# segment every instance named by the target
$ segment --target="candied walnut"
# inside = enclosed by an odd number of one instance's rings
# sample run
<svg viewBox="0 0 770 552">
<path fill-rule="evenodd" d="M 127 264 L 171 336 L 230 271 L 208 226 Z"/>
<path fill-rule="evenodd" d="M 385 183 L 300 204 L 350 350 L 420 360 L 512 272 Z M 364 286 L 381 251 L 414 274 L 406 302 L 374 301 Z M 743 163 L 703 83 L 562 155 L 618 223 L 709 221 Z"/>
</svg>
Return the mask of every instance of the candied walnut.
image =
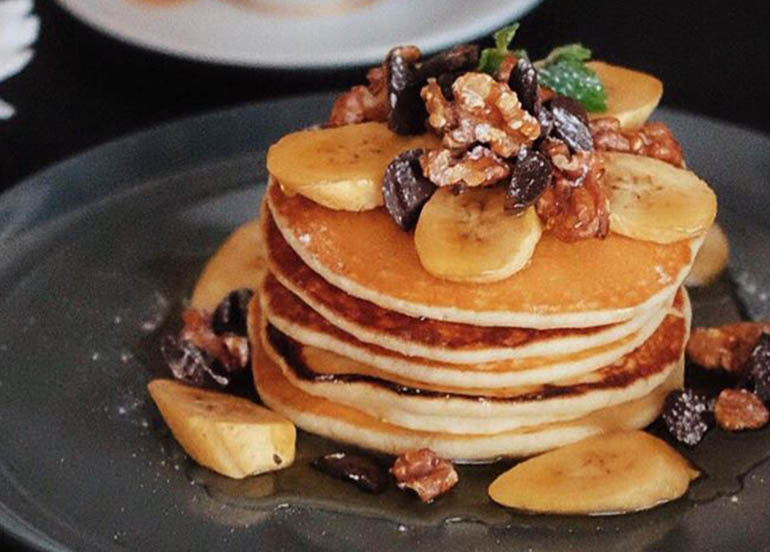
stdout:
<svg viewBox="0 0 770 552">
<path fill-rule="evenodd" d="M 387 84 L 387 73 L 385 65 L 371 68 L 367 74 L 368 86 L 358 85 L 352 87 L 349 91 L 342 94 L 337 98 L 333 105 L 328 123 L 331 126 L 341 126 L 370 121 L 387 122 L 390 108 L 388 103 Z"/>
<path fill-rule="evenodd" d="M 214 331 L 212 325 L 212 316 L 204 311 L 193 309 L 185 309 L 181 315 L 184 326 L 179 336 L 180 340 L 191 344 L 200 350 L 205 352 L 220 363 L 226 372 L 237 372 L 245 367 L 249 359 L 249 348 L 248 341 L 245 337 L 234 334 L 217 335 Z"/>
<path fill-rule="evenodd" d="M 496 183 L 510 175 L 510 167 L 506 162 L 489 150 L 480 145 L 459 155 L 448 149 L 433 150 L 421 155 L 420 162 L 423 173 L 429 180 L 439 187 L 450 186 L 460 186 L 471 187 L 484 186 Z"/>
<path fill-rule="evenodd" d="M 447 460 L 440 458 L 430 449 L 424 448 L 423 449 L 408 451 L 398 457 L 390 471 L 395 478 L 400 489 L 408 488 L 415 491 L 422 502 L 430 502 L 440 495 L 451 489 L 458 481 L 458 476 L 452 464 Z"/>
<path fill-rule="evenodd" d="M 452 85 L 454 100 L 450 102 L 443 94 L 436 80 L 430 80 L 421 93 L 429 115 L 428 124 L 442 136 L 444 146 L 453 150 L 464 150 L 476 143 L 487 144 L 494 153 L 504 158 L 509 158 L 517 154 L 521 147 L 529 145 L 540 136 L 540 127 L 538 121 L 522 107 L 517 96 L 506 83 L 497 82 L 487 74 L 475 72 L 468 72 L 457 78 Z"/>
<path fill-rule="evenodd" d="M 700 367 L 708 369 L 723 369 L 729 372 L 738 373 L 742 371 L 760 337 L 763 332 L 770 332 L 770 322 L 763 323 L 753 322 L 739 322 L 716 327 L 701 327 L 693 329 L 686 350 L 689 359 Z"/>
<path fill-rule="evenodd" d="M 615 117 L 606 117 L 590 121 L 590 127 L 596 149 L 604 151 L 613 151 L 637 154 L 658 159 L 678 167 L 684 167 L 683 155 L 681 147 L 672 134 L 670 130 L 664 123 L 656 122 L 648 123 L 637 130 L 623 131 L 620 127 L 620 122 Z"/>
<path fill-rule="evenodd" d="M 560 239 L 567 242 L 596 237 L 603 238 L 609 233 L 609 204 L 601 186 L 604 170 L 598 159 L 590 152 L 579 152 L 571 154 L 565 143 L 555 140 L 546 140 L 542 148 L 554 168 L 553 173 L 552 185 L 545 190 L 535 203 L 536 209 L 546 229 L 553 232 Z"/>
<path fill-rule="evenodd" d="M 717 423 L 723 430 L 738 431 L 749 429 L 758 429 L 766 425 L 770 417 L 768 410 L 759 398 L 752 393 L 743 389 L 724 389 L 718 397 L 714 408 L 714 412 Z"/>
<path fill-rule="evenodd" d="M 439 84 L 435 80 L 431 79 L 426 86 L 421 89 L 421 96 L 424 101 L 429 115 L 428 120 L 428 124 L 435 130 L 440 133 L 457 125 L 457 118 L 451 101 L 447 100 Z"/>
</svg>

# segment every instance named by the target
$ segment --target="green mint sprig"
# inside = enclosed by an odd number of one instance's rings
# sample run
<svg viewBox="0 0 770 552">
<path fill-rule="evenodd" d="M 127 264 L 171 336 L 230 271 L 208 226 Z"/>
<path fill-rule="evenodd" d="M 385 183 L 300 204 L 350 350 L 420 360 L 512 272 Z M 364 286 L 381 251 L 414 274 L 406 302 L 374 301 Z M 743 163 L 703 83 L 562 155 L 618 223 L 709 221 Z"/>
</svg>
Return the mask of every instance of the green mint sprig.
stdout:
<svg viewBox="0 0 770 552">
<path fill-rule="evenodd" d="M 591 51 L 580 44 L 571 44 L 556 48 L 544 59 L 535 63 L 541 83 L 562 95 L 570 97 L 578 101 L 589 111 L 602 111 L 606 109 L 606 92 L 596 73 L 584 64 L 591 56 Z"/>
<path fill-rule="evenodd" d="M 527 57 L 526 51 L 520 50 L 510 51 L 509 46 L 513 39 L 520 25 L 518 21 L 501 29 L 494 33 L 495 47 L 483 49 L 480 54 L 478 70 L 494 76 L 498 72 L 503 61 L 508 55 L 512 54 L 518 57 Z"/>
<path fill-rule="evenodd" d="M 547 57 L 534 63 L 538 71 L 540 82 L 559 94 L 570 97 L 578 101 L 589 111 L 601 111 L 606 109 L 606 92 L 595 72 L 584 64 L 591 58 L 591 50 L 580 44 L 576 43 L 554 48 Z M 482 49 L 480 56 L 478 70 L 496 76 L 502 63 L 507 56 L 512 54 L 518 57 L 528 57 L 526 50 L 510 50 L 510 45 L 520 25 L 516 22 L 501 29 L 494 33 L 495 47 Z"/>
</svg>

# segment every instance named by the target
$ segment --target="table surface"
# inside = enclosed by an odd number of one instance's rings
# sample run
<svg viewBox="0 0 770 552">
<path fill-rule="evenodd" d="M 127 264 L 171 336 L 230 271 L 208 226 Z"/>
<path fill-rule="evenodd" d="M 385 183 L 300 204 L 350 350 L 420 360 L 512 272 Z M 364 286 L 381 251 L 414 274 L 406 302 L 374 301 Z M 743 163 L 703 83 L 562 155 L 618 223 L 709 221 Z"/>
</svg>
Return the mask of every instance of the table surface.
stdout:
<svg viewBox="0 0 770 552">
<path fill-rule="evenodd" d="M 0 84 L 0 96 L 18 108 L 14 119 L 0 122 L 0 192 L 40 169 L 102 142 L 164 122 L 211 110 L 274 97 L 345 88 L 363 80 L 366 68 L 319 71 L 276 71 L 209 65 L 173 58 L 132 47 L 87 27 L 49 0 L 38 0 L 36 10 L 41 19 L 41 33 L 33 62 L 20 74 Z M 665 81 L 664 105 L 718 118 L 764 132 L 770 133 L 770 102 L 767 98 L 766 73 L 770 64 L 770 42 L 766 35 L 766 0 L 734 2 L 709 0 L 649 0 L 640 4 L 605 0 L 546 0 L 523 20 L 516 44 L 524 44 L 535 58 L 546 54 L 551 46 L 579 40 L 593 49 L 595 57 L 650 72 Z M 0 549 L 9 549 L 8 537 L 0 536 Z"/>
</svg>

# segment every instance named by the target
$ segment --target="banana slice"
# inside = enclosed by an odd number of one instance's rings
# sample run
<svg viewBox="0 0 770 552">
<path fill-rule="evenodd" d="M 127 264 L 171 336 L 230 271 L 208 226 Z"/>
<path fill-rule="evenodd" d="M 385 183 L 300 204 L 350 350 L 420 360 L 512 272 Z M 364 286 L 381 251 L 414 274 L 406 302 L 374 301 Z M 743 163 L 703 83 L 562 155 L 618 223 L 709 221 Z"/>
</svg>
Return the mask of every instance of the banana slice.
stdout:
<svg viewBox="0 0 770 552">
<path fill-rule="evenodd" d="M 692 269 L 684 284 L 691 287 L 706 286 L 713 282 L 717 277 L 727 266 L 729 254 L 729 245 L 727 237 L 719 225 L 715 223 L 707 232 L 702 246 L 695 259 Z"/>
<path fill-rule="evenodd" d="M 643 125 L 658 104 L 662 96 L 663 88 L 662 82 L 651 75 L 598 61 L 587 62 L 588 67 L 595 71 L 607 93 L 606 110 L 601 112 L 588 113 L 591 118 L 595 118 L 612 116 L 618 118 L 622 128 L 627 129 L 637 128 Z"/>
<path fill-rule="evenodd" d="M 267 270 L 259 220 L 252 220 L 236 229 L 219 248 L 207 263 L 196 284 L 191 299 L 191 307 L 213 312 L 225 296 L 233 290 L 241 288 L 258 289 Z"/>
<path fill-rule="evenodd" d="M 540 513 L 579 514 L 608 514 L 643 510 L 682 496 L 692 480 L 700 475 L 682 456 L 664 442 L 643 431 L 629 431 L 594 436 L 520 463 L 497 478 L 489 487 L 489 496 L 496 502 L 504 506 Z"/>
<path fill-rule="evenodd" d="M 504 212 L 505 191 L 498 187 L 487 187 L 456 194 L 446 189 L 438 189 L 422 209 L 415 231 L 415 245 L 420 260 L 426 271 L 435 276 L 449 280 L 473 282 L 489 282 L 504 279 L 524 267 L 530 259 L 541 236 L 540 220 L 532 206 L 519 214 L 513 215 Z"/>
<path fill-rule="evenodd" d="M 242 398 L 192 387 L 172 380 L 158 379 L 147 384 L 149 392 L 177 441 L 196 462 L 226 476 L 239 479 L 252 475 L 284 468 L 292 464 L 295 454 L 296 429 L 291 422 L 267 409 Z"/>
<path fill-rule="evenodd" d="M 706 183 L 689 170 L 681 169 L 653 158 L 623 153 L 604 153 L 605 167 L 604 186 L 610 202 L 610 230 L 635 239 L 660 243 L 669 243 L 694 237 L 706 232 L 712 224 L 716 215 L 717 204 L 715 194 Z"/>
<path fill-rule="evenodd" d="M 384 203 L 381 188 L 384 171 L 393 158 L 402 151 L 415 148 L 436 149 L 440 140 L 431 134 L 407 137 L 398 135 L 389 130 L 384 123 L 371 122 L 333 128 L 306 130 L 289 134 L 270 147 L 267 156 L 267 167 L 270 174 L 277 179 L 283 189 L 300 194 L 320 204 L 335 210 L 362 211 L 380 206 Z"/>
</svg>

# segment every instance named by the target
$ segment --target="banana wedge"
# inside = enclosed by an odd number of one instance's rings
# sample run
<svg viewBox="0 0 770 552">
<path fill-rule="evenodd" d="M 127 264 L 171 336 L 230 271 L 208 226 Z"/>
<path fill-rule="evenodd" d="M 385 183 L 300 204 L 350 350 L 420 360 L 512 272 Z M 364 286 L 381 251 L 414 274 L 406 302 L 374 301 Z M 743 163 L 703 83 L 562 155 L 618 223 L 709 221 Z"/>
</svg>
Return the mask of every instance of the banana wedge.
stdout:
<svg viewBox="0 0 770 552">
<path fill-rule="evenodd" d="M 267 167 L 270 174 L 277 179 L 284 190 L 302 195 L 326 207 L 337 210 L 358 211 L 368 210 L 383 205 L 382 180 L 385 169 L 395 156 L 405 150 L 416 148 L 436 149 L 440 140 L 431 134 L 406 137 L 398 135 L 389 130 L 384 123 L 370 122 L 333 128 L 306 130 L 289 134 L 270 147 L 267 156 Z"/>
<path fill-rule="evenodd" d="M 700 474 L 682 456 L 664 442 L 643 431 L 629 431 L 595 436 L 541 455 L 521 463 L 499 476 L 489 487 L 489 496 L 496 502 L 504 506 L 540 513 L 579 514 L 609 514 L 643 510 L 682 496 L 692 480 Z"/>
<path fill-rule="evenodd" d="M 686 280 L 685 285 L 693 287 L 700 286 L 706 286 L 713 282 L 726 267 L 728 262 L 729 252 L 729 245 L 727 237 L 719 225 L 715 223 L 706 234 L 703 244 L 696 257 L 691 271 Z"/>
<path fill-rule="evenodd" d="M 661 81 L 651 75 L 598 61 L 592 61 L 585 64 L 590 68 L 595 71 L 606 91 L 607 97 L 607 110 L 600 112 L 589 113 L 590 118 L 595 118 L 612 116 L 618 119 L 623 129 L 632 129 L 642 126 L 659 103 L 663 92 L 663 85 Z"/>
<path fill-rule="evenodd" d="M 295 454 L 296 429 L 291 422 L 267 409 L 242 398 L 192 387 L 172 380 L 158 379 L 147 384 L 149 392 L 177 441 L 196 462 L 225 476 L 239 479 L 252 475 L 284 468 L 292 464 Z"/>
<path fill-rule="evenodd" d="M 457 194 L 445 189 L 438 189 L 422 209 L 415 231 L 415 246 L 421 263 L 427 272 L 437 277 L 449 280 L 472 282 L 489 282 L 504 279 L 521 269 L 528 263 L 541 236 L 541 226 L 539 218 L 532 207 L 519 214 L 511 215 L 504 211 L 505 191 L 497 186 L 470 190 Z"/>
<path fill-rule="evenodd" d="M 608 152 L 603 154 L 605 165 L 604 185 L 610 204 L 610 230 L 635 239 L 666 244 L 704 234 L 711 226 L 716 215 L 717 203 L 715 194 L 706 183 L 689 170 L 681 169 L 653 158 L 629 154 Z"/>
<path fill-rule="evenodd" d="M 258 289 L 267 271 L 264 249 L 261 234 L 261 228 L 258 220 L 252 220 L 236 229 L 209 260 L 197 281 L 191 300 L 191 307 L 213 312 L 225 296 L 233 290 L 241 288 Z"/>
</svg>

